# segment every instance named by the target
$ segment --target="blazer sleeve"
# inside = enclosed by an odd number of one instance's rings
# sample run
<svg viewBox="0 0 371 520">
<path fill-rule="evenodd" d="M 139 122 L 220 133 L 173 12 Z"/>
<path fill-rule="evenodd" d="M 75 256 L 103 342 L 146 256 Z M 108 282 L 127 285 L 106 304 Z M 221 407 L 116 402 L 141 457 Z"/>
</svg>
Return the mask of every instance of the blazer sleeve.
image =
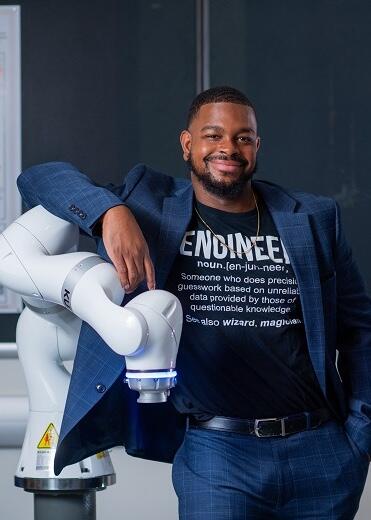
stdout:
<svg viewBox="0 0 371 520">
<path fill-rule="evenodd" d="M 82 231 L 93 237 L 94 226 L 101 216 L 110 208 L 122 204 L 125 192 L 125 184 L 119 187 L 111 185 L 104 187 L 95 183 L 71 164 L 63 162 L 52 162 L 34 166 L 24 171 L 17 179 L 17 185 L 23 200 L 28 209 L 40 205 L 58 217 L 78 225 Z"/>
<path fill-rule="evenodd" d="M 349 435 L 361 450 L 371 455 L 371 300 L 367 295 L 365 285 L 353 258 L 351 250 L 345 239 L 341 223 L 338 204 L 336 206 L 337 245 L 336 254 L 337 317 L 337 329 L 338 335 L 337 342 L 339 354 L 338 361 L 338 367 L 348 399 L 349 414 L 344 426 Z"/>
</svg>

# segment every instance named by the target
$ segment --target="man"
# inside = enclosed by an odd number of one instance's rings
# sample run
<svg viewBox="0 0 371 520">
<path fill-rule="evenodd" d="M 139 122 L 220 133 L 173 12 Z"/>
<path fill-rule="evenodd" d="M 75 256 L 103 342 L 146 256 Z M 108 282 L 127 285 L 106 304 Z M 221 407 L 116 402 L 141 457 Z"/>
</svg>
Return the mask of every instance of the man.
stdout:
<svg viewBox="0 0 371 520">
<path fill-rule="evenodd" d="M 253 180 L 260 141 L 253 105 L 242 93 L 229 87 L 217 87 L 199 94 L 191 105 L 187 128 L 180 136 L 184 159 L 190 165 L 191 181 L 177 180 L 140 165 L 130 171 L 122 187 L 101 188 L 69 164 L 54 163 L 33 167 L 19 177 L 19 188 L 28 207 L 39 203 L 62 218 L 78 224 L 82 231 L 96 237 L 100 254 L 114 263 L 129 298 L 147 289 L 164 288 L 176 293 L 183 305 L 184 326 L 177 363 L 178 381 L 169 405 L 138 405 L 122 382 L 123 359 L 113 353 L 86 324 L 82 329 L 55 462 L 56 471 L 97 451 L 122 443 L 132 455 L 167 461 L 174 459 L 173 480 L 179 499 L 180 518 L 189 520 L 228 519 L 351 519 L 355 515 L 367 475 L 371 445 L 371 304 L 342 232 L 338 207 L 332 199 L 300 193 L 290 193 L 275 185 Z M 334 361 L 339 350 L 338 372 Z M 189 427 L 184 436 L 185 416 Z"/>
</svg>

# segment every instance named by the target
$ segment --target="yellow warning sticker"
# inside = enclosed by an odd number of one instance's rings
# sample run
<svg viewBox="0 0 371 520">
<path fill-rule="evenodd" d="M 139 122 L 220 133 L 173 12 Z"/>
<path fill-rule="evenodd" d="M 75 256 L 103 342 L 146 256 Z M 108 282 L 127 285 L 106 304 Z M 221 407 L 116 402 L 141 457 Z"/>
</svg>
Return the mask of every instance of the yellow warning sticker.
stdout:
<svg viewBox="0 0 371 520">
<path fill-rule="evenodd" d="M 55 427 L 52 422 L 50 423 L 39 442 L 37 446 L 38 449 L 49 449 L 56 448 L 58 441 L 58 434 Z"/>
<path fill-rule="evenodd" d="M 96 454 L 96 458 L 99 460 L 100 459 L 102 459 L 108 456 L 108 453 L 105 451 L 101 451 L 103 452 L 100 452 Z"/>
</svg>

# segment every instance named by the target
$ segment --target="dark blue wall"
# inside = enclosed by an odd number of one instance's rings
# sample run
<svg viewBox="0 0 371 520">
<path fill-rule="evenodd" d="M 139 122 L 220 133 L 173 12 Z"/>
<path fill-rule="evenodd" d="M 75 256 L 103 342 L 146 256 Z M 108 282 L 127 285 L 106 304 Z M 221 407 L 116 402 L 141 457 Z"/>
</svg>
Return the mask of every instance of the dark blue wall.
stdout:
<svg viewBox="0 0 371 520">
<path fill-rule="evenodd" d="M 235 0 L 231 2 L 212 0 L 211 21 L 212 37 L 211 79 L 213 84 L 232 83 L 246 92 L 256 105 L 262 142 L 259 166 L 259 176 L 292 188 L 333 196 L 341 205 L 346 232 L 368 286 L 371 291 L 371 232 L 367 229 L 371 219 L 371 61 L 368 54 L 371 44 L 371 4 L 365 0 L 315 0 L 304 2 L 293 0 Z"/>
</svg>

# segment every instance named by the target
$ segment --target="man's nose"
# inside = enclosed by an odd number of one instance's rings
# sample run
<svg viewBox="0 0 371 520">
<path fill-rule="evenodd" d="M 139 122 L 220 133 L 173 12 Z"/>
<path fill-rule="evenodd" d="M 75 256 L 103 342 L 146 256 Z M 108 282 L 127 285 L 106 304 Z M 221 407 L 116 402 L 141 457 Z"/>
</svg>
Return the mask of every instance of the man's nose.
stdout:
<svg viewBox="0 0 371 520">
<path fill-rule="evenodd" d="M 225 155 L 230 156 L 235 153 L 238 152 L 238 148 L 237 144 L 234 139 L 233 139 L 226 136 L 219 143 L 219 152 L 222 153 L 227 154 Z"/>
</svg>

